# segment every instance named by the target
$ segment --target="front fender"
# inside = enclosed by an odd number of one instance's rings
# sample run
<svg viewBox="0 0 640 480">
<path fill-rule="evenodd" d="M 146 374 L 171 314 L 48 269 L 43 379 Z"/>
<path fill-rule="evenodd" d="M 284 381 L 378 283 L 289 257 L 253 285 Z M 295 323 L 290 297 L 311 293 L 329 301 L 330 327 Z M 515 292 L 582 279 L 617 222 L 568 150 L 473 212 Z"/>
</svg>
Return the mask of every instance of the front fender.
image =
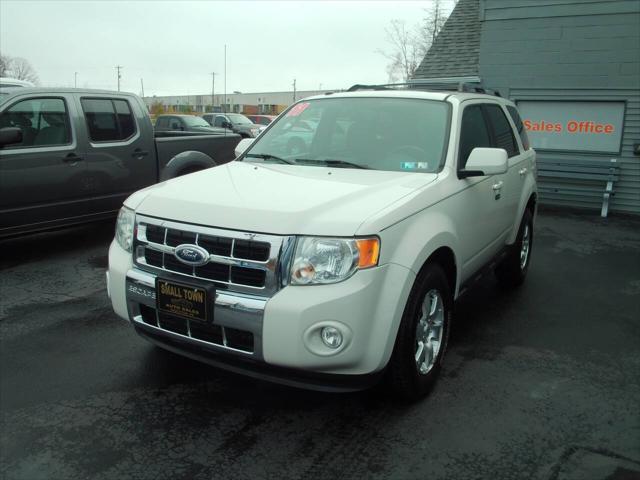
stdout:
<svg viewBox="0 0 640 480">
<path fill-rule="evenodd" d="M 456 285 L 454 295 L 457 295 L 461 274 L 461 265 L 456 256 L 458 249 L 459 241 L 454 224 L 448 216 L 434 208 L 429 208 L 387 229 L 382 232 L 381 263 L 395 263 L 410 269 L 413 273 L 417 275 L 430 256 L 438 249 L 445 247 L 452 251 L 456 269 Z M 385 252 L 385 245 L 392 245 L 396 247 L 390 252 Z"/>
<path fill-rule="evenodd" d="M 199 151 L 186 151 L 178 154 L 169 161 L 162 170 L 160 177 L 160 181 L 164 181 L 178 176 L 183 172 L 187 170 L 198 169 L 204 169 L 213 167 L 217 165 L 215 161 L 209 156 Z"/>
</svg>

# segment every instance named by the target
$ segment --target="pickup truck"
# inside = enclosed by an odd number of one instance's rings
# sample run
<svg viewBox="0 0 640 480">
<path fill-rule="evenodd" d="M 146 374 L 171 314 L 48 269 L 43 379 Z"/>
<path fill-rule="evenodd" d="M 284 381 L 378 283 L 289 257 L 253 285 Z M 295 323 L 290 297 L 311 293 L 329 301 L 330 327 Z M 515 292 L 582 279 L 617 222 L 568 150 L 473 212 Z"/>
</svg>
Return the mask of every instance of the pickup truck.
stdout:
<svg viewBox="0 0 640 480">
<path fill-rule="evenodd" d="M 141 99 L 134 94 L 82 89 L 50 89 L 25 87 L 13 89 L 0 99 L 0 237 L 37 231 L 115 216 L 124 199 L 133 192 L 160 181 L 225 163 L 234 158 L 234 148 L 240 139 L 239 135 L 218 136 L 208 135 L 177 138 L 156 138 L 146 109 Z"/>
<path fill-rule="evenodd" d="M 338 391 L 366 388 L 384 378 L 400 397 L 415 399 L 425 395 L 436 379 L 446 351 L 455 300 L 484 273 L 494 271 L 500 284 L 510 289 L 523 283 L 530 265 L 537 194 L 535 153 L 529 143 L 515 104 L 500 97 L 478 93 L 372 89 L 311 97 L 295 104 L 276 119 L 257 139 L 243 139 L 236 148 L 237 160 L 220 167 L 166 182 L 133 194 L 121 208 L 109 254 L 108 291 L 116 314 L 129 322 L 138 334 L 163 348 L 223 368 L 295 386 Z M 303 150 L 290 153 L 282 139 L 302 121 L 315 130 Z"/>
</svg>

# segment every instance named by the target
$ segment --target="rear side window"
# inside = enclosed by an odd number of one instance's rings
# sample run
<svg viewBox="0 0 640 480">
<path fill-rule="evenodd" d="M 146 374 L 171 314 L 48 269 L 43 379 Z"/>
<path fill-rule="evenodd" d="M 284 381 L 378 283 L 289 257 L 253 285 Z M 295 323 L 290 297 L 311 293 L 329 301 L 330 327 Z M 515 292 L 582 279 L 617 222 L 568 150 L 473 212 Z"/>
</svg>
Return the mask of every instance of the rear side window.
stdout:
<svg viewBox="0 0 640 480">
<path fill-rule="evenodd" d="M 82 98 L 81 102 L 87 125 L 90 139 L 95 142 L 122 141 L 130 138 L 136 133 L 136 126 L 131 109 L 127 101 L 119 99 L 100 99 Z"/>
<path fill-rule="evenodd" d="M 155 125 L 156 127 L 156 129 L 164 129 L 168 128 L 168 118 L 166 117 L 161 117 L 163 118 L 158 118 Z"/>
<path fill-rule="evenodd" d="M 459 155 L 459 169 L 464 169 L 470 154 L 473 149 L 477 147 L 481 147 L 488 148 L 492 147 L 492 143 L 482 110 L 481 105 L 473 105 L 466 108 L 463 113 L 461 128 Z"/>
<path fill-rule="evenodd" d="M 515 125 L 522 142 L 523 146 L 525 150 L 529 150 L 531 148 L 527 133 L 523 123 L 516 107 L 511 106 L 507 106 L 507 109 Z"/>
<path fill-rule="evenodd" d="M 484 107 L 486 110 L 488 118 L 493 128 L 494 138 L 494 147 L 506 150 L 509 158 L 519 154 L 519 150 L 514 137 L 512 129 L 502 109 L 497 105 L 485 105 Z"/>
<path fill-rule="evenodd" d="M 9 127 L 18 127 L 22 132 L 23 139 L 21 143 L 8 146 L 4 149 L 67 145 L 71 143 L 71 132 L 68 112 L 64 100 L 60 98 L 34 98 L 18 102 L 0 114 L 0 128 Z"/>
</svg>

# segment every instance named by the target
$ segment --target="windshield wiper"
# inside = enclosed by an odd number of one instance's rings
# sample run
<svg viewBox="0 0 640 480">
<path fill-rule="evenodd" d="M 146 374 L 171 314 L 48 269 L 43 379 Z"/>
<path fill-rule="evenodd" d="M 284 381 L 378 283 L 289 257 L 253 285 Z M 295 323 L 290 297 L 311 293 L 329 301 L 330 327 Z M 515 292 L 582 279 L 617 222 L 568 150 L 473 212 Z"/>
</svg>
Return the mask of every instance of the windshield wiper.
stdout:
<svg viewBox="0 0 640 480">
<path fill-rule="evenodd" d="M 252 158 L 259 158 L 265 160 L 274 160 L 279 161 L 286 164 L 295 165 L 295 162 L 290 160 L 286 159 L 270 154 L 266 153 L 267 154 L 246 153 L 245 157 Z"/>
<path fill-rule="evenodd" d="M 349 167 L 361 169 L 371 169 L 371 167 L 364 165 L 346 161 L 341 160 L 329 159 L 296 159 L 296 162 L 302 162 L 318 164 L 319 163 L 332 167 Z"/>
</svg>

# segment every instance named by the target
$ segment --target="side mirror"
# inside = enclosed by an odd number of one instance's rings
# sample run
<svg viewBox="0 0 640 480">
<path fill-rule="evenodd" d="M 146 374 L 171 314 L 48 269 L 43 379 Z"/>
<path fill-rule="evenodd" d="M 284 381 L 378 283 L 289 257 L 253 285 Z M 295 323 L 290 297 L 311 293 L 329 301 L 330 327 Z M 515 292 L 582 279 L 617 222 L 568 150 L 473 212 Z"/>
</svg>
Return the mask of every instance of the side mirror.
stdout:
<svg viewBox="0 0 640 480">
<path fill-rule="evenodd" d="M 255 138 L 243 138 L 237 145 L 234 152 L 236 156 L 236 158 L 246 151 L 249 146 L 253 143 L 254 139 Z"/>
<path fill-rule="evenodd" d="M 506 150 L 498 148 L 489 148 L 477 147 L 472 150 L 466 164 L 465 169 L 458 171 L 459 178 L 464 178 L 476 176 L 486 176 L 506 173 L 508 169 L 508 158 Z"/>
<path fill-rule="evenodd" d="M 8 127 L 0 129 L 0 148 L 9 145 L 21 143 L 23 140 L 23 133 L 21 129 L 16 127 Z"/>
<path fill-rule="evenodd" d="M 221 123 L 223 128 L 232 129 L 232 124 L 229 122 L 225 121 Z"/>
</svg>

